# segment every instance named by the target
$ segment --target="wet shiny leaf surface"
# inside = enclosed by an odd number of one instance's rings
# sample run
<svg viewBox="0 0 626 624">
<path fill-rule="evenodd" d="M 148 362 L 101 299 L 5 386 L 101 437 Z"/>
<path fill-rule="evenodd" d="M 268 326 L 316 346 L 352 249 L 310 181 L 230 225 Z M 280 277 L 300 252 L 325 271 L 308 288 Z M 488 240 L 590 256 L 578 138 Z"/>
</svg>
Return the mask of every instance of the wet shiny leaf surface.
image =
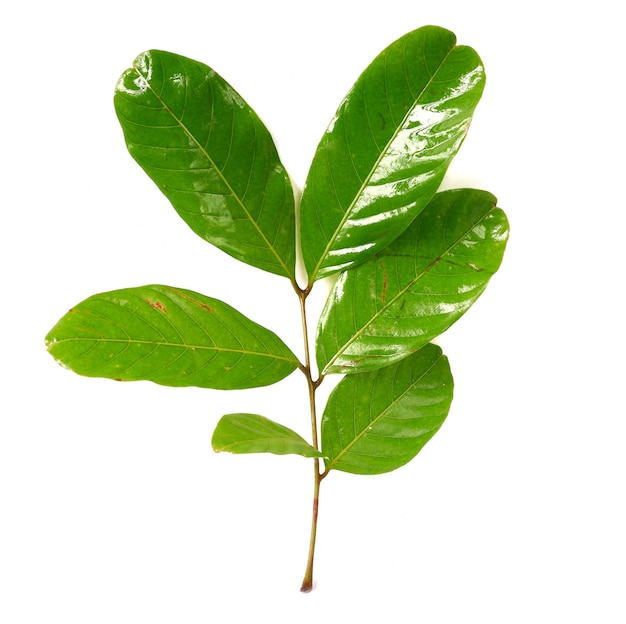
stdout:
<svg viewBox="0 0 626 624">
<path fill-rule="evenodd" d="M 218 423 L 212 437 L 212 447 L 217 452 L 228 452 L 237 454 L 250 453 L 271 453 L 279 455 L 296 454 L 306 457 L 321 457 L 321 453 L 316 450 L 294 431 L 267 418 L 256 414 L 239 413 L 224 415 Z"/>
<path fill-rule="evenodd" d="M 263 123 L 235 90 L 215 72 L 206 65 L 172 53 L 153 50 L 138 56 L 133 66 L 120 77 L 114 97 L 115 108 L 122 127 L 129 152 L 168 198 L 178 213 L 197 234 L 237 259 L 270 272 L 293 278 L 295 261 L 295 219 L 293 190 L 288 176 L 278 157 L 272 138 Z"/>
<path fill-rule="evenodd" d="M 365 263 L 342 274 L 331 291 L 318 325 L 317 346 L 318 368 L 324 373 L 347 373 L 371 370 L 393 363 L 414 352 L 447 329 L 477 300 L 500 265 L 508 237 L 508 222 L 502 210 L 496 207 L 496 199 L 488 192 L 471 189 L 457 189 L 437 194 L 407 231 L 382 252 Z"/>
<path fill-rule="evenodd" d="M 302 251 L 310 282 L 361 262 L 381 249 L 403 232 L 436 192 L 448 166 L 463 141 L 472 115 L 484 88 L 485 74 L 480 58 L 472 48 L 457 45 L 454 34 L 442 28 L 430 26 L 409 33 L 384 50 L 362 74 L 342 103 L 318 146 L 306 183 L 301 202 Z"/>
<path fill-rule="evenodd" d="M 49 352 L 60 364 L 81 375 L 108 378 L 124 381 L 145 380 L 168 386 L 195 386 L 207 388 L 228 389 L 259 387 L 275 383 L 290 374 L 298 365 L 297 358 L 275 334 L 250 320 L 223 302 L 191 291 L 164 286 L 154 285 L 113 291 L 92 296 L 70 310 L 49 333 L 46 339 Z"/>
<path fill-rule="evenodd" d="M 368 475 L 387 472 L 402 466 L 412 459 L 438 430 L 447 416 L 453 396 L 453 381 L 447 359 L 437 346 L 430 344 L 398 363 L 373 372 L 345 376 L 332 393 L 322 418 L 322 451 L 325 457 L 326 471 L 335 470 Z"/>
</svg>

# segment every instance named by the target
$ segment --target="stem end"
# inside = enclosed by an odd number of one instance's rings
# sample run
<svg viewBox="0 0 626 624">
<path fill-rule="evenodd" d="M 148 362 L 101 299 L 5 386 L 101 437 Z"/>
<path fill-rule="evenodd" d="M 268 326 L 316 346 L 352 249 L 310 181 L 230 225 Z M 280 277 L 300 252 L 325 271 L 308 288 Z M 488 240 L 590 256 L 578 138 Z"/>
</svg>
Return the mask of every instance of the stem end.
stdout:
<svg viewBox="0 0 626 624">
<path fill-rule="evenodd" d="M 305 578 L 301 587 L 300 590 L 303 593 L 308 593 L 312 591 L 313 587 L 312 579 L 310 578 Z"/>
</svg>

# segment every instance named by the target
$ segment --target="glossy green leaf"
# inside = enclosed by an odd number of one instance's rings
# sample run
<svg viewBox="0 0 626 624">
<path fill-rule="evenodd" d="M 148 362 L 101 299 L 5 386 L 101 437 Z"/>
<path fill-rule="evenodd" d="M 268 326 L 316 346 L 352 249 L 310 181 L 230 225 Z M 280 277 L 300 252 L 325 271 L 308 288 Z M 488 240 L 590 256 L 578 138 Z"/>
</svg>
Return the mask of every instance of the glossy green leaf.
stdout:
<svg viewBox="0 0 626 624">
<path fill-rule="evenodd" d="M 453 381 L 447 358 L 443 356 L 440 348 L 432 344 L 428 344 L 411 356 L 393 365 L 367 373 L 346 376 L 332 392 L 323 415 L 321 427 L 322 451 L 326 458 L 326 472 L 333 469 L 353 473 L 370 475 L 391 471 L 405 464 L 413 458 L 440 427 L 448 414 L 453 395 Z"/>
<path fill-rule="evenodd" d="M 168 386 L 192 386 L 221 389 L 233 389 L 257 387 L 273 384 L 290 374 L 298 365 L 298 359 L 275 334 L 250 320 L 225 303 L 191 291 L 164 286 L 153 285 L 108 292 L 92 296 L 69 311 L 46 336 L 49 353 L 61 364 L 81 375 L 108 378 L 124 381 L 145 380 Z"/>
<path fill-rule="evenodd" d="M 436 192 L 448 166 L 464 139 L 471 117 L 483 91 L 485 78 L 482 61 L 472 48 L 457 45 L 454 34 L 440 27 L 428 26 L 409 33 L 385 49 L 361 75 L 340 106 L 318 147 L 304 189 L 301 204 L 302 251 L 310 282 L 361 262 L 380 250 L 403 232 Z"/>
<path fill-rule="evenodd" d="M 317 338 L 317 359 L 319 369 L 324 373 L 346 373 L 372 370 L 399 360 L 422 347 L 448 328 L 476 301 L 501 263 L 509 232 L 506 216 L 496 205 L 496 199 L 488 192 L 471 189 L 457 189 L 437 194 L 406 232 L 378 255 L 361 265 L 342 274 L 334 285 L 320 319 Z"/>
<path fill-rule="evenodd" d="M 267 129 L 254 112 L 230 85 L 206 65 L 172 53 L 152 50 L 138 56 L 132 68 L 123 73 L 117 85 L 114 100 L 129 152 L 168 198 L 178 213 L 194 232 L 232 256 L 251 265 L 293 279 L 295 264 L 295 219 L 293 191 L 290 180 L 278 157 L 274 143 Z"/>
<path fill-rule="evenodd" d="M 288 428 L 259 415 L 244 413 L 224 415 L 218 423 L 212 437 L 212 447 L 217 452 L 224 451 L 237 454 L 250 453 L 271 453 L 279 455 L 292 454 L 301 455 L 308 458 L 321 457 L 321 453 L 317 451 L 295 432 Z"/>
</svg>

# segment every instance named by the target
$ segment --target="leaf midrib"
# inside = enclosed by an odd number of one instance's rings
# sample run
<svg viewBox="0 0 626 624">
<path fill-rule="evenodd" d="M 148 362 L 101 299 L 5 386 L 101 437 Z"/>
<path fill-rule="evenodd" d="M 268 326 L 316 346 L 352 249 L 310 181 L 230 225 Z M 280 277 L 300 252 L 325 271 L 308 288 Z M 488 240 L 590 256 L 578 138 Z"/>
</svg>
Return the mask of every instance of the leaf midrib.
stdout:
<svg viewBox="0 0 626 624">
<path fill-rule="evenodd" d="M 82 337 L 74 338 L 56 339 L 49 345 L 49 349 L 54 349 L 54 347 L 60 344 L 70 342 L 79 342 L 116 343 L 144 345 L 172 347 L 180 349 L 197 350 L 213 351 L 244 354 L 245 355 L 260 356 L 276 360 L 280 360 L 298 365 L 298 361 L 290 358 L 269 353 L 265 353 L 242 349 L 213 346 L 184 344 L 159 341 L 127 339 L 94 338 Z"/>
<path fill-rule="evenodd" d="M 230 193 L 252 224 L 259 235 L 285 272 L 285 273 L 291 281 L 295 279 L 290 269 L 282 259 L 274 247 L 253 218 L 243 201 L 235 191 L 221 169 L 215 163 L 205 148 L 200 143 L 183 122 L 175 115 L 171 109 L 162 98 L 160 94 L 155 91 L 147 75 L 143 75 L 139 67 L 134 66 L 135 71 L 141 76 L 156 99 L 178 124 L 183 131 L 197 146 L 200 151 L 211 165 L 227 188 Z"/>
</svg>

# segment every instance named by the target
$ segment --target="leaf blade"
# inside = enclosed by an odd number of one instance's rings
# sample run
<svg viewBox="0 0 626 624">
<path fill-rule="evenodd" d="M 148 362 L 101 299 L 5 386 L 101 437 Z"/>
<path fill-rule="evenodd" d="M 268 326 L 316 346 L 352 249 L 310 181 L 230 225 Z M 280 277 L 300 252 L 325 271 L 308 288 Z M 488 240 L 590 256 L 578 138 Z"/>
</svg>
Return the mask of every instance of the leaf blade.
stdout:
<svg viewBox="0 0 626 624">
<path fill-rule="evenodd" d="M 252 453 L 270 453 L 279 455 L 292 454 L 297 454 L 307 458 L 322 457 L 321 453 L 316 450 L 294 431 L 261 415 L 245 413 L 237 413 L 224 415 L 218 423 L 212 437 L 212 447 L 215 452 L 228 452 L 237 454 Z"/>
<path fill-rule="evenodd" d="M 422 347 L 453 324 L 478 298 L 501 263 L 508 237 L 508 222 L 503 211 L 496 207 L 495 197 L 488 192 L 471 189 L 456 189 L 437 194 L 406 232 L 373 259 L 342 274 L 333 287 L 320 318 L 316 341 L 318 367 L 324 373 L 350 373 L 376 369 L 399 360 Z"/>
<path fill-rule="evenodd" d="M 393 365 L 370 372 L 345 376 L 330 395 L 321 423 L 322 451 L 325 457 L 326 471 L 335 470 L 365 475 L 378 474 L 397 469 L 412 459 L 440 428 L 448 414 L 453 395 L 453 381 L 447 359 L 436 345 L 428 344 L 414 354 Z"/>
<path fill-rule="evenodd" d="M 297 358 L 275 333 L 252 321 L 224 302 L 191 291 L 158 285 L 152 285 L 107 292 L 92 296 L 71 309 L 46 336 L 48 351 L 60 364 L 81 375 L 127 381 L 148 380 L 162 385 L 183 387 L 190 386 L 219 389 L 251 388 L 273 384 L 290 374 L 298 365 Z"/>
<path fill-rule="evenodd" d="M 472 115 L 484 88 L 484 69 L 480 59 L 472 48 L 457 45 L 454 33 L 432 25 L 409 33 L 386 48 L 362 74 L 344 100 L 319 144 L 303 193 L 301 205 L 302 251 L 310 282 L 361 262 L 400 235 L 434 195 L 452 158 L 460 148 Z"/>
<path fill-rule="evenodd" d="M 255 267 L 293 279 L 295 271 L 295 216 L 293 191 L 289 177 L 280 160 L 270 134 L 260 119 L 235 90 L 220 76 L 206 65 L 178 55 L 158 50 L 150 50 L 138 56 L 133 66 L 122 74 L 116 87 L 114 102 L 129 152 L 170 201 L 177 212 L 195 233 L 232 256 Z"/>
</svg>

